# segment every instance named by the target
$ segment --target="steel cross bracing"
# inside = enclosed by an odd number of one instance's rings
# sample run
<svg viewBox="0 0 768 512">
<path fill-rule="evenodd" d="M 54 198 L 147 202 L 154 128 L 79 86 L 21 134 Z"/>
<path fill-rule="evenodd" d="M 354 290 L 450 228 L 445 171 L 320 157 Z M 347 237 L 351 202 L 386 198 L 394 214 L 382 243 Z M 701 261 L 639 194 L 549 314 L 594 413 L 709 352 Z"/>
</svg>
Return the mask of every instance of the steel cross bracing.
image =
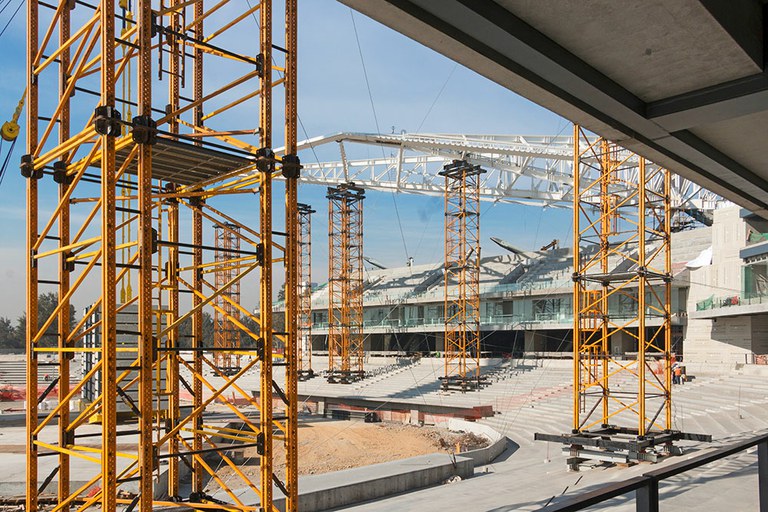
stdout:
<svg viewBox="0 0 768 512">
<path fill-rule="evenodd" d="M 328 291 L 329 295 L 328 314 L 328 347 L 329 361 L 327 373 L 328 381 L 334 383 L 349 383 L 364 378 L 363 323 L 363 203 L 365 192 L 354 184 L 350 183 L 328 189 L 329 209 L 329 254 Z"/>
<path fill-rule="evenodd" d="M 308 204 L 299 204 L 297 209 L 298 217 L 298 260 L 297 267 L 299 271 L 297 295 L 299 304 L 297 338 L 297 367 L 299 380 L 306 380 L 314 376 L 314 372 L 312 368 L 312 305 L 311 301 L 312 291 L 311 268 L 311 215 L 316 212 Z"/>
<path fill-rule="evenodd" d="M 573 353 L 574 359 L 573 432 L 577 433 L 617 426 L 642 438 L 650 434 L 670 432 L 672 428 L 671 399 L 671 244 L 670 173 L 604 139 L 588 139 L 581 128 L 575 126 L 574 165 L 582 176 L 589 176 L 589 184 L 578 186 L 574 198 L 574 310 Z M 635 359 L 614 359 L 612 343 L 624 343 L 635 347 Z"/>
<path fill-rule="evenodd" d="M 96 0 L 89 2 L 27 0 L 27 154 L 22 158 L 21 173 L 27 180 L 27 266 L 26 511 L 41 510 L 40 496 L 54 497 L 53 511 L 170 509 L 274 511 L 275 491 L 286 496 L 286 510 L 298 510 L 296 367 L 297 261 L 297 185 L 300 163 L 296 155 L 296 102 L 297 0 L 284 0 L 285 14 L 274 17 L 272 0 L 229 3 L 204 0 Z M 213 360 L 223 349 L 205 336 L 203 311 L 216 313 L 236 326 L 252 348 L 230 352 L 243 360 L 236 374 L 223 373 Z M 271 306 L 275 265 L 286 267 L 286 332 L 273 331 Z M 242 248 L 218 259 L 212 233 L 214 226 L 226 226 Z M 286 179 L 285 227 L 272 223 L 274 177 Z M 258 478 L 248 477 L 228 455 L 233 447 L 251 451 L 258 460 Z M 231 290 L 238 284 L 260 290 L 259 313 L 233 300 Z M 286 382 L 272 380 L 273 353 L 278 343 L 285 346 Z M 273 119 L 285 123 L 285 152 L 280 159 L 273 154 Z M 50 291 L 58 294 L 59 304 L 49 317 L 40 316 L 38 295 Z M 228 116 L 236 108 L 248 113 L 253 126 L 233 130 Z M 58 378 L 44 386 L 37 386 L 42 367 L 57 366 Z M 246 372 L 259 377 L 257 397 L 240 382 Z M 239 193 L 257 219 L 239 219 Z M 273 52 L 273 27 L 285 32 L 285 41 Z M 285 107 L 273 104 L 272 91 L 284 87 Z M 84 315 L 70 322 L 70 307 L 86 308 Z M 207 83 L 203 76 L 227 76 L 226 83 Z M 80 376 L 71 371 L 72 359 L 85 366 Z M 226 282 L 216 281 L 217 272 L 232 271 Z M 48 343 L 43 335 L 54 330 L 58 341 Z M 97 390 L 84 405 L 85 390 Z M 285 460 L 273 447 L 285 445 Z"/>
<path fill-rule="evenodd" d="M 481 200 L 555 207 L 571 207 L 573 180 L 573 136 L 414 134 L 391 135 L 342 132 L 337 134 L 308 139 L 299 143 L 299 151 L 338 143 L 341 158 L 337 161 L 314 162 L 307 155 L 302 182 L 324 185 L 335 185 L 351 181 L 368 190 L 380 190 L 439 196 L 444 195 L 444 180 L 438 176 L 444 165 L 456 159 L 463 159 L 473 165 L 481 165 L 487 172 L 482 176 L 479 185 Z M 711 211 L 727 203 L 722 198 L 683 178 L 673 174 L 671 181 L 672 206 L 677 209 Z M 350 159 L 346 156 L 355 145 L 384 146 L 390 152 L 379 158 Z M 581 179 L 586 184 L 590 178 L 586 176 Z M 590 135 L 589 140 L 597 139 Z"/>
<path fill-rule="evenodd" d="M 463 160 L 457 160 L 445 166 L 441 174 L 445 180 L 445 199 L 444 315 L 445 319 L 444 342 L 444 374 L 441 380 L 442 389 L 476 390 L 481 387 L 480 362 L 480 298 L 479 289 L 480 267 L 480 219 L 479 182 L 484 170 Z"/>
</svg>

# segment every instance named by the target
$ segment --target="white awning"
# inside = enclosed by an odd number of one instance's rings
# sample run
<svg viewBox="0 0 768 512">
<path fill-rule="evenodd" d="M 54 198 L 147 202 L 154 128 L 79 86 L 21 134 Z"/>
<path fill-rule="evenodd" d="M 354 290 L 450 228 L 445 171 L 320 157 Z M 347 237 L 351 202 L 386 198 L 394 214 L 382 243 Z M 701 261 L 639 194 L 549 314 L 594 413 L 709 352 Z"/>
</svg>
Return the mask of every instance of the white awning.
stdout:
<svg viewBox="0 0 768 512">
<path fill-rule="evenodd" d="M 712 261 L 712 246 L 704 250 L 694 259 L 685 264 L 686 268 L 691 269 L 697 269 L 706 266 L 711 265 Z"/>
</svg>

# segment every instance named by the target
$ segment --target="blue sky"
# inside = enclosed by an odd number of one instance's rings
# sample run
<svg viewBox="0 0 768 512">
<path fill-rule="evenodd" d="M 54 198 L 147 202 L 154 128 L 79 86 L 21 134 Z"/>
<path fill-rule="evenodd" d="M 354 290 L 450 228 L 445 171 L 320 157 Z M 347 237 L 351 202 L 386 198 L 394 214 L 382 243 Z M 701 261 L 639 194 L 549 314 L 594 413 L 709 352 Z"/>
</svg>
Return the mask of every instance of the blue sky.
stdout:
<svg viewBox="0 0 768 512">
<path fill-rule="evenodd" d="M 565 120 L 405 37 L 355 12 L 354 17 L 381 132 L 417 131 L 437 133 L 559 134 L 571 129 Z M 343 131 L 375 132 L 376 128 L 349 9 L 333 0 L 300 0 L 299 114 L 309 137 Z M 433 197 L 398 195 L 369 192 L 365 205 L 365 254 L 389 265 L 402 265 L 410 255 L 419 263 L 436 262 L 442 258 L 443 230 L 442 199 Z M 25 225 L 24 182 L 16 167 L 24 142 L 20 136 L 8 173 L 0 189 L 0 286 L 6 292 L 0 295 L 0 315 L 14 317 L 22 312 L 24 288 L 24 239 Z M 481 230 L 484 256 L 503 252 L 488 239 L 497 235 L 523 248 L 536 249 L 556 237 L 567 244 L 570 236 L 570 211 L 488 203 L 482 205 Z M 4 48 L 0 61 L 0 122 L 9 118 L 23 90 L 24 22 L 21 12 L 0 40 Z M 312 204 L 318 212 L 313 219 L 314 280 L 323 281 L 327 265 L 327 202 L 324 188 L 305 185 L 300 188 L 300 201 Z M 337 149 L 330 147 L 317 152 L 320 160 L 339 160 Z M 395 201 L 402 221 L 402 236 L 394 214 Z M 7 12 L 0 15 L 0 27 L 9 19 Z M 428 116 L 427 112 L 445 84 L 444 89 Z M 301 155 L 305 161 L 315 159 L 312 153 Z M 247 211 L 251 206 L 244 202 L 241 207 Z"/>
</svg>

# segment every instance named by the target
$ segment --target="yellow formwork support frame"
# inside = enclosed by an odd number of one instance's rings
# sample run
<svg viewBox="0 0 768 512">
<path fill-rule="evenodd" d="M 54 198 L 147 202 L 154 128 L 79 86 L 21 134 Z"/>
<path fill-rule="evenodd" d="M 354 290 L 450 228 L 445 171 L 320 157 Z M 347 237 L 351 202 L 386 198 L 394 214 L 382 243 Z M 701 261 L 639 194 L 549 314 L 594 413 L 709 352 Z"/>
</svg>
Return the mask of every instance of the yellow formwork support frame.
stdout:
<svg viewBox="0 0 768 512">
<path fill-rule="evenodd" d="M 236 306 L 240 304 L 240 283 L 238 282 L 228 287 L 226 292 L 217 297 L 214 318 L 214 346 L 218 349 L 214 354 L 214 363 L 220 368 L 229 371 L 240 367 L 240 356 L 236 354 L 235 350 L 240 348 L 241 342 L 241 332 L 235 323 L 240 321 L 240 313 Z M 240 256 L 240 243 L 239 228 L 235 225 L 230 223 L 214 225 L 216 250 L 216 260 L 220 263 L 215 274 L 215 286 L 220 288 L 235 277 L 237 268 L 226 263 Z"/>
<path fill-rule="evenodd" d="M 574 126 L 574 221 L 573 354 L 574 360 L 573 433 L 583 432 L 598 428 L 619 427 L 640 436 L 672 430 L 671 399 L 671 254 L 670 173 L 605 139 L 588 136 L 580 126 Z M 620 341 L 625 345 L 636 346 L 636 358 L 614 358 L 613 343 Z"/>
<path fill-rule="evenodd" d="M 329 209 L 329 262 L 328 351 L 329 355 L 328 378 L 329 382 L 349 383 L 364 378 L 363 320 L 363 210 L 364 190 L 350 183 L 328 189 Z"/>
<path fill-rule="evenodd" d="M 221 10 L 222 3 L 203 0 L 99 0 L 89 3 L 27 1 L 27 145 L 20 172 L 27 180 L 27 383 L 26 511 L 40 511 L 40 496 L 58 479 L 53 511 L 182 509 L 275 510 L 275 488 L 286 497 L 286 510 L 298 510 L 297 367 L 297 270 L 298 226 L 296 187 L 301 165 L 296 155 L 297 91 L 297 0 L 284 0 L 285 16 L 273 21 L 272 0 Z M 217 313 L 252 340 L 251 347 L 233 354 L 244 362 L 234 375 L 215 365 L 218 349 L 206 335 L 205 323 L 207 313 Z M 273 266 L 283 263 L 287 269 L 287 316 L 285 333 L 275 333 L 272 321 Z M 286 180 L 286 243 L 274 242 L 272 180 L 281 173 Z M 215 225 L 228 225 L 244 251 L 216 259 L 210 233 Z M 248 201 L 257 194 L 259 229 L 226 211 L 236 194 Z M 253 480 L 226 455 L 233 445 L 255 450 L 260 478 Z M 260 290 L 257 313 L 232 299 L 232 290 L 246 284 Z M 235 107 L 259 114 L 251 129 L 231 129 L 226 113 Z M 280 116 L 284 119 L 286 155 L 279 159 L 272 150 L 272 123 Z M 273 378 L 272 359 L 281 342 L 285 346 L 286 378 L 283 390 Z M 228 86 L 206 88 L 203 65 L 230 75 Z M 59 304 L 46 316 L 40 313 L 38 294 L 53 290 Z M 216 168 L 211 152 L 241 159 L 245 167 Z M 273 55 L 272 30 L 277 24 L 285 30 L 285 46 Z M 278 474 L 274 442 L 285 443 L 285 473 Z M 273 113 L 273 89 L 284 87 L 285 110 Z M 228 426 L 211 416 L 212 408 L 235 415 L 236 426 Z M 245 389 L 241 377 L 258 371 L 259 389 Z M 191 162 L 164 153 L 175 149 L 195 155 Z M 214 283 L 206 275 L 227 269 L 229 278 Z M 127 104 L 137 109 L 131 119 L 119 116 Z M 80 461 L 75 480 L 86 483 L 73 486 L 72 459 Z M 39 383 L 42 364 L 54 380 Z M 248 27 L 258 12 L 258 39 Z M 118 292 L 124 283 L 138 295 Z M 84 368 L 79 374 L 73 370 L 73 360 Z M 230 37 L 242 29 L 247 37 Z M 217 46 L 219 38 L 234 46 Z"/>
<path fill-rule="evenodd" d="M 312 276 L 311 257 L 312 253 L 311 246 L 311 215 L 316 212 L 308 204 L 299 204 L 297 212 L 298 216 L 298 260 L 297 267 L 299 275 L 297 290 L 299 304 L 298 319 L 298 343 L 297 366 L 299 379 L 308 379 L 314 376 L 312 365 Z"/>
<path fill-rule="evenodd" d="M 285 340 L 285 353 L 286 367 L 284 396 L 289 398 L 285 404 L 286 418 L 282 431 L 285 449 L 285 483 L 282 489 L 286 497 L 286 512 L 295 512 L 299 510 L 298 486 L 298 453 L 299 449 L 298 428 L 298 389 L 299 369 L 298 340 L 299 328 L 299 309 L 298 288 L 301 272 L 298 267 L 299 249 L 298 194 L 298 182 L 301 166 L 297 153 L 298 121 L 297 55 L 298 45 L 297 25 L 298 21 L 298 0 L 285 0 L 285 20 L 286 28 L 285 41 L 286 49 L 285 72 L 285 154 L 282 160 L 282 174 L 286 181 L 285 204 L 286 242 L 284 260 L 286 279 Z"/>
<path fill-rule="evenodd" d="M 456 160 L 446 166 L 440 174 L 445 177 L 445 228 L 444 297 L 444 374 L 441 380 L 443 389 L 456 388 L 462 391 L 475 390 L 481 387 L 480 358 L 481 353 L 480 332 L 480 301 L 479 288 L 480 266 L 480 211 L 479 207 L 480 177 L 484 170 L 463 160 Z"/>
</svg>

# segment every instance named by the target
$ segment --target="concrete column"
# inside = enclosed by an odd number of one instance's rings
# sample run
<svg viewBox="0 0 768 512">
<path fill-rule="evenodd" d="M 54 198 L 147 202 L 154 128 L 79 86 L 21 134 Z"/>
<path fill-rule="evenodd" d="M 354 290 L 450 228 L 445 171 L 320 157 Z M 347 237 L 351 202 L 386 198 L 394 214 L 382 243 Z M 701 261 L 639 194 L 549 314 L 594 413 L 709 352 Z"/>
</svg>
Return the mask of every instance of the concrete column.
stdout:
<svg viewBox="0 0 768 512">
<path fill-rule="evenodd" d="M 610 341 L 610 350 L 611 354 L 622 354 L 629 351 L 636 351 L 637 349 L 634 345 L 634 340 L 629 334 L 622 331 L 616 331 L 611 334 Z"/>
<path fill-rule="evenodd" d="M 545 347 L 545 338 L 539 332 L 535 331 L 524 331 L 524 352 L 542 352 Z"/>
<path fill-rule="evenodd" d="M 326 406 L 324 398 L 317 401 L 317 415 L 324 417 L 325 417 L 325 408 L 326 410 L 325 404 Z"/>
<path fill-rule="evenodd" d="M 435 336 L 435 350 L 441 352 L 445 351 L 445 338 L 444 333 L 436 333 Z"/>
<path fill-rule="evenodd" d="M 636 490 L 636 512 L 659 512 L 659 496 L 658 481 L 654 480 L 650 480 L 645 486 L 641 487 Z"/>
<path fill-rule="evenodd" d="M 764 442 L 758 445 L 758 470 L 759 508 L 760 512 L 768 512 L 768 443 Z"/>
</svg>

